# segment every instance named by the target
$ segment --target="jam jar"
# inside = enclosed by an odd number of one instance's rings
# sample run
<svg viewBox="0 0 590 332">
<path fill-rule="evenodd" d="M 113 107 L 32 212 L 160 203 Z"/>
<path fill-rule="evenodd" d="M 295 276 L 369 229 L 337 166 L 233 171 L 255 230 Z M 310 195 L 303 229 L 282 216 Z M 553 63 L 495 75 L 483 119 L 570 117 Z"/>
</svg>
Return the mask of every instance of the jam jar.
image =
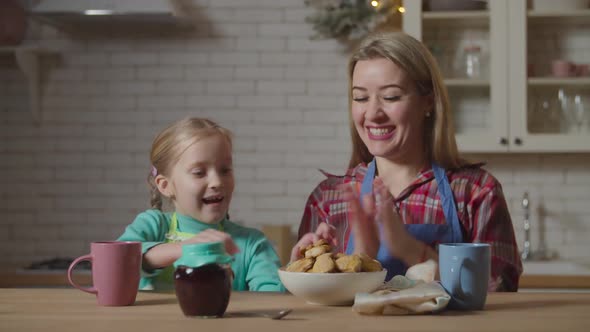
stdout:
<svg viewBox="0 0 590 332">
<path fill-rule="evenodd" d="M 175 268 L 174 275 L 174 283 L 176 295 L 180 306 L 185 316 L 208 318 L 222 317 L 225 312 L 229 302 L 233 279 L 233 272 L 230 266 L 232 257 L 226 253 L 223 243 L 218 242 L 182 245 L 182 256 L 173 264 Z"/>
</svg>

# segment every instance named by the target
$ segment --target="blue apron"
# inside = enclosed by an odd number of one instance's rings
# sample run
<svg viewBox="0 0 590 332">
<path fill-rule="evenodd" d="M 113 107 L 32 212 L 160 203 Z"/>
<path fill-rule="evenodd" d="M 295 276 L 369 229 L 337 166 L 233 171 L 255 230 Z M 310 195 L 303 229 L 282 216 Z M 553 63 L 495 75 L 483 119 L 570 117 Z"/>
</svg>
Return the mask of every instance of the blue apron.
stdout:
<svg viewBox="0 0 590 332">
<path fill-rule="evenodd" d="M 463 237 L 454 199 L 453 194 L 444 169 L 433 162 L 432 166 L 438 186 L 438 192 L 447 224 L 406 224 L 406 229 L 413 237 L 432 247 L 438 243 L 458 243 L 463 242 Z M 408 267 L 400 260 L 391 256 L 386 246 L 381 241 L 378 253 L 377 258 L 387 270 L 386 280 L 390 279 L 394 276 L 399 274 L 404 275 Z M 376 170 L 375 159 L 368 166 L 365 177 L 361 186 L 361 198 L 367 194 L 372 194 L 373 190 L 373 182 Z M 352 254 L 354 250 L 354 239 L 352 231 L 346 249 L 346 254 Z"/>
</svg>

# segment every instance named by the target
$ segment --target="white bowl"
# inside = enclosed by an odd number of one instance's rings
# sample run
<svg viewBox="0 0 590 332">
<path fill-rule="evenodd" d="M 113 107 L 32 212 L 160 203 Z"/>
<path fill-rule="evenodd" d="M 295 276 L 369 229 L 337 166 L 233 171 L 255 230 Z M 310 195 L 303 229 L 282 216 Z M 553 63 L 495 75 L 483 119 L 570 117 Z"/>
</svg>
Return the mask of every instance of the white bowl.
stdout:
<svg viewBox="0 0 590 332">
<path fill-rule="evenodd" d="M 329 305 L 349 305 L 353 303 L 356 293 L 368 293 L 374 291 L 383 284 L 387 273 L 385 269 L 381 271 L 375 272 L 341 273 L 318 273 L 290 272 L 280 269 L 279 276 L 286 289 L 294 295 L 305 300 L 310 304 Z"/>
</svg>

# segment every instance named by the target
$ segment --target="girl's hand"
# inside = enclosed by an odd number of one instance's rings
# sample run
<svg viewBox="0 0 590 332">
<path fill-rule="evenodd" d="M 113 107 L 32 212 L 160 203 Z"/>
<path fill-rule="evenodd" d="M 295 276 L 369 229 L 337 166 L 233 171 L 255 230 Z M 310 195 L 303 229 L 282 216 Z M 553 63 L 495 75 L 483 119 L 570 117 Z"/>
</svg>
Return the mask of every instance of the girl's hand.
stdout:
<svg viewBox="0 0 590 332">
<path fill-rule="evenodd" d="M 239 252 L 239 249 L 229 234 L 213 229 L 207 229 L 186 240 L 180 242 L 181 245 L 188 244 L 200 243 L 213 242 L 221 242 L 223 243 L 228 254 L 233 255 Z"/>
<path fill-rule="evenodd" d="M 300 250 L 322 239 L 333 245 L 337 245 L 337 241 L 335 237 L 335 227 L 324 222 L 321 222 L 315 232 L 311 232 L 304 235 L 297 243 L 293 248 L 291 254 L 291 262 L 301 258 Z"/>
</svg>

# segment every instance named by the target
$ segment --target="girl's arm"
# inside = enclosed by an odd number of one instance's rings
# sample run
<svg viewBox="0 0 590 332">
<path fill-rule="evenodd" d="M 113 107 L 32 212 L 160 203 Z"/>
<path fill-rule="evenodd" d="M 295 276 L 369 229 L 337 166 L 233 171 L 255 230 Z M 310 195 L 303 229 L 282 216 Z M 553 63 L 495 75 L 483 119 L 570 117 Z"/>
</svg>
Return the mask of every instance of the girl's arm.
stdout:
<svg viewBox="0 0 590 332">
<path fill-rule="evenodd" d="M 138 241 L 142 243 L 142 252 L 143 256 L 142 271 L 147 272 L 154 269 L 145 259 L 146 253 L 150 252 L 153 248 L 160 246 L 164 243 L 166 234 L 168 230 L 168 225 L 164 213 L 159 210 L 152 209 L 140 213 L 131 224 L 126 227 L 125 232 L 116 240 L 121 241 Z"/>
<path fill-rule="evenodd" d="M 251 256 L 244 259 L 249 265 L 244 267 L 247 272 L 245 277 L 247 286 L 250 291 L 273 291 L 284 292 L 285 290 L 278 275 L 278 270 L 280 267 L 280 261 L 270 241 L 266 238 L 262 232 L 256 230 L 250 234 L 251 238 L 248 241 L 248 248 L 244 250 L 246 254 Z"/>
</svg>

